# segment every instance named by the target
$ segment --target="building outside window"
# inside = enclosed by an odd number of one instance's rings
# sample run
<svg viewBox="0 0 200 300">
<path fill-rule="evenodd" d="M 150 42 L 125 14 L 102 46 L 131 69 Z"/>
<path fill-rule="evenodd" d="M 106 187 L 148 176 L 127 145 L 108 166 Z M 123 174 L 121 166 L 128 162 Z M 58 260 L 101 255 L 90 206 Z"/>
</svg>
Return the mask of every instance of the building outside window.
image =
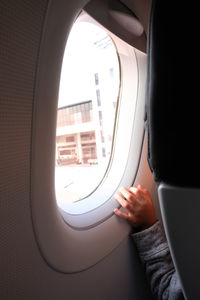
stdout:
<svg viewBox="0 0 200 300">
<path fill-rule="evenodd" d="M 99 77 L 98 73 L 96 73 L 94 74 L 95 80 L 95 85 L 98 85 L 99 83 Z"/>
<path fill-rule="evenodd" d="M 97 104 L 99 106 L 101 106 L 101 101 L 100 90 L 98 89 L 96 90 Z"/>
<path fill-rule="evenodd" d="M 60 86 L 57 116 L 56 147 L 56 168 L 55 172 L 57 201 L 68 201 L 65 199 L 73 199 L 70 201 L 76 201 L 90 194 L 98 185 L 104 176 L 110 160 L 113 140 L 116 109 L 113 103 L 118 101 L 119 88 L 120 84 L 120 74 L 118 56 L 114 45 L 106 31 L 93 24 L 84 22 L 74 24 L 67 43 L 63 63 Z M 83 183 L 87 180 L 87 184 Z"/>
</svg>

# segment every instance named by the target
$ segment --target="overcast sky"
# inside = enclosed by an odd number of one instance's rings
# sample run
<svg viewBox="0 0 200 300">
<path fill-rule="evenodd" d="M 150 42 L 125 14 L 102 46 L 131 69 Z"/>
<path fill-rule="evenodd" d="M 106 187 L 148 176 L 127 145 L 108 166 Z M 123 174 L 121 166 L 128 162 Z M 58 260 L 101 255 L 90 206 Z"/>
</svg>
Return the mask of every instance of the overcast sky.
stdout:
<svg viewBox="0 0 200 300">
<path fill-rule="evenodd" d="M 60 107 L 87 100 L 91 100 L 94 94 L 94 73 L 98 71 L 98 68 L 102 68 L 103 64 L 112 59 L 114 55 L 116 58 L 116 51 L 114 45 L 110 43 L 110 39 L 105 31 L 93 24 L 85 22 L 77 22 L 73 27 L 69 36 L 63 60 L 63 66 L 62 68 L 58 107 Z M 111 44 L 107 47 L 105 46 Z"/>
</svg>

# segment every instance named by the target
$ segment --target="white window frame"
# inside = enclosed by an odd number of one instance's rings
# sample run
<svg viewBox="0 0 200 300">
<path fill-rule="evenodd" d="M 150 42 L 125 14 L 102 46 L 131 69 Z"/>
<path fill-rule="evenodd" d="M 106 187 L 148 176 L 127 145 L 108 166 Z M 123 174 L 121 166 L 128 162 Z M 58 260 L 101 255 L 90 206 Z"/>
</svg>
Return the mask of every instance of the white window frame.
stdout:
<svg viewBox="0 0 200 300">
<path fill-rule="evenodd" d="M 131 64 L 128 60 L 128 54 L 135 54 L 138 71 L 138 84 L 134 118 L 132 119 L 131 128 L 129 135 L 133 142 L 128 144 L 127 152 L 135 155 L 128 155 L 124 171 L 120 172 L 122 176 L 110 193 L 104 192 L 104 203 L 86 213 L 65 214 L 65 222 L 59 210 L 56 202 L 54 181 L 55 171 L 56 114 L 60 75 L 62 64 L 62 59 L 66 43 L 66 38 L 72 24 L 82 8 L 88 1 L 81 0 L 72 7 L 71 2 L 53 0 L 49 3 L 48 12 L 44 25 L 38 57 L 37 73 L 35 78 L 34 105 L 32 128 L 31 174 L 30 204 L 33 228 L 37 244 L 42 256 L 50 267 L 60 272 L 69 273 L 78 272 L 87 269 L 101 260 L 117 247 L 127 235 L 130 229 L 126 222 L 122 222 L 113 213 L 113 208 L 117 206 L 113 196 L 119 185 L 129 186 L 133 183 L 136 175 L 140 158 L 144 134 L 144 103 L 146 72 L 146 55 L 138 50 L 126 50 L 115 41 L 119 52 L 124 58 L 120 58 L 122 65 L 122 86 L 121 93 L 126 100 L 131 94 L 125 87 L 125 83 L 131 87 L 132 83 L 131 70 Z M 120 113 L 118 117 L 118 133 L 120 130 L 120 122 L 126 122 L 120 115 L 123 110 L 120 103 Z"/>
<path fill-rule="evenodd" d="M 141 147 L 140 147 L 143 136 L 144 127 L 140 125 L 140 131 L 138 126 L 137 131 L 133 130 L 137 126 L 135 116 L 137 110 L 139 95 L 139 79 L 138 64 L 140 60 L 144 59 L 144 54 L 130 46 L 100 25 L 92 18 L 86 14 L 82 14 L 76 22 L 90 22 L 95 25 L 101 27 L 106 31 L 113 41 L 116 47 L 118 53 L 120 66 L 121 81 L 116 115 L 115 131 L 113 135 L 114 139 L 113 148 L 109 165 L 105 175 L 100 185 L 87 197 L 82 200 L 72 203 L 67 203 L 60 208 L 60 211 L 65 221 L 71 226 L 75 228 L 82 229 L 94 226 L 107 218 L 113 213 L 113 209 L 117 206 L 114 196 L 120 186 L 129 186 L 133 184 L 136 174 L 140 155 Z M 129 153 L 135 153 L 135 156 L 129 156 Z"/>
</svg>

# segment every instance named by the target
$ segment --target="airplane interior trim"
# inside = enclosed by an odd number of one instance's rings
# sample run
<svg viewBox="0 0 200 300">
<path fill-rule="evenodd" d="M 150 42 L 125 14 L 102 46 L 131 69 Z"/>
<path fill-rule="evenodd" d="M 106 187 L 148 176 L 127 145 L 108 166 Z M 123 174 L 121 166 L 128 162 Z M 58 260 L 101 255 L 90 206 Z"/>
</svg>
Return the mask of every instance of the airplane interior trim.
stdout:
<svg viewBox="0 0 200 300">
<path fill-rule="evenodd" d="M 112 155 L 105 175 L 99 186 L 83 201 L 78 201 L 71 204 L 67 204 L 65 209 L 62 205 L 62 209 L 68 213 L 68 223 L 72 225 L 80 228 L 85 226 L 92 225 L 93 218 L 95 222 L 104 218 L 99 210 L 95 217 L 82 215 L 92 211 L 99 206 L 112 205 L 111 207 L 104 207 L 104 211 L 113 210 L 116 205 L 116 202 L 110 203 L 105 203 L 110 198 L 111 198 L 118 188 L 119 184 L 123 184 L 124 179 L 122 177 L 127 177 L 126 172 L 128 172 L 127 167 L 130 163 L 132 167 L 132 176 L 128 175 L 131 184 L 136 173 L 139 158 L 141 150 L 140 150 L 143 138 L 144 125 L 143 118 L 143 107 L 141 103 L 138 99 L 144 99 L 143 89 L 146 63 L 145 55 L 139 51 L 133 49 L 119 40 L 115 36 L 111 35 L 113 40 L 114 40 L 118 51 L 121 73 L 123 73 L 123 80 L 121 79 L 115 125 L 115 135 L 113 144 Z M 126 136 L 121 128 L 127 125 L 123 123 L 125 117 L 128 124 L 133 124 L 126 128 Z M 128 153 L 134 149 L 135 156 L 133 162 L 131 162 Z M 134 116 L 138 114 L 133 114 L 130 112 L 137 110 L 141 120 L 136 122 Z M 91 224 L 81 224 L 80 215 L 87 219 L 83 222 L 90 222 Z M 132 76 L 133 78 L 132 83 L 129 79 L 131 71 L 133 70 Z M 126 90 L 131 90 L 131 97 L 127 94 Z M 134 143 L 131 144 L 132 136 L 134 136 Z M 75 221 L 77 214 L 79 221 Z M 137 125 L 137 129 L 133 128 Z M 123 151 L 123 156 L 120 155 Z"/>
<path fill-rule="evenodd" d="M 135 16 L 133 12 L 127 6 L 123 4 L 123 2 L 116 1 L 110 0 L 112 1 L 102 0 L 104 1 L 98 0 L 90 1 L 84 8 L 84 10 L 106 28 L 110 31 L 129 44 L 140 50 L 144 52 L 146 51 L 146 35 L 143 27 L 140 21 Z M 129 29 L 129 24 L 131 25 Z"/>
<path fill-rule="evenodd" d="M 117 204 L 113 197 L 119 185 L 131 185 L 135 179 L 144 138 L 144 106 L 146 63 L 146 56 L 140 51 L 131 47 L 112 35 L 118 49 L 123 77 L 121 88 L 121 95 L 114 154 L 113 160 L 108 174 L 103 182 L 90 197 L 67 206 L 67 212 L 57 208 L 54 187 L 54 178 L 55 136 L 55 127 L 58 87 L 55 83 L 61 68 L 61 60 L 54 60 L 57 54 L 64 50 L 64 43 L 66 39 L 66 30 L 62 32 L 57 23 L 57 32 L 46 25 L 40 49 L 40 64 L 37 75 L 35 108 L 33 124 L 32 153 L 32 168 L 31 183 L 32 195 L 31 199 L 32 217 L 36 237 L 40 250 L 50 265 L 62 272 L 77 272 L 88 268 L 96 263 L 117 247 L 127 234 L 128 226 L 121 225 L 113 214 L 113 210 Z M 56 16 L 54 5 L 52 15 L 49 5 L 46 23 L 54 24 L 54 20 L 60 19 L 63 23 L 64 17 Z M 104 228 L 112 228 L 120 227 L 115 236 L 111 230 L 107 230 L 107 237 Z M 60 7 L 59 14 L 64 14 L 67 3 L 63 2 L 64 7 Z M 49 52 L 52 42 L 52 37 L 55 41 L 56 47 Z M 124 119 L 126 119 L 128 126 L 124 136 Z M 92 250 L 98 246 L 98 251 Z M 120 158 L 123 150 L 124 157 Z M 134 81 L 129 78 L 135 76 Z M 44 113 L 46 122 L 44 127 Z M 128 154 L 135 153 L 134 157 Z M 100 198 L 101 204 L 97 205 Z"/>
</svg>

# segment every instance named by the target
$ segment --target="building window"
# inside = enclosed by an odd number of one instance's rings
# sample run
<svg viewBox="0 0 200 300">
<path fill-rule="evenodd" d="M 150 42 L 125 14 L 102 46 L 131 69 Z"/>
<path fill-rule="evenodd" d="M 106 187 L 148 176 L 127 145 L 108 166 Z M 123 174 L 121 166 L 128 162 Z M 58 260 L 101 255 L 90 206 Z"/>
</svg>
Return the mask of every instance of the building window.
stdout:
<svg viewBox="0 0 200 300">
<path fill-rule="evenodd" d="M 66 138 L 66 142 L 69 143 L 74 142 L 75 138 L 74 136 L 67 136 Z"/>
<path fill-rule="evenodd" d="M 62 127 L 71 125 L 80 124 L 86 122 L 91 122 L 92 120 L 92 112 L 91 114 L 92 108 L 92 102 L 90 99 L 89 101 L 85 101 L 81 103 L 74 104 L 59 108 L 58 107 L 57 118 L 57 127 Z"/>
<path fill-rule="evenodd" d="M 105 142 L 105 138 L 102 130 L 100 131 L 101 135 L 101 142 L 104 143 Z"/>
<path fill-rule="evenodd" d="M 106 151 L 104 147 L 102 149 L 102 156 L 105 157 L 106 157 Z"/>
<path fill-rule="evenodd" d="M 99 116 L 99 124 L 101 128 L 102 125 L 102 111 L 100 111 L 98 112 Z"/>
<path fill-rule="evenodd" d="M 99 89 L 96 90 L 97 104 L 99 106 L 101 106 L 101 102 L 100 91 Z"/>
<path fill-rule="evenodd" d="M 96 140 L 95 136 L 95 132 L 93 131 L 91 132 L 85 133 L 81 133 L 81 141 Z"/>
<path fill-rule="evenodd" d="M 114 69 L 112 68 L 109 69 L 109 74 L 111 78 L 114 78 Z"/>
<path fill-rule="evenodd" d="M 99 83 L 99 77 L 98 73 L 96 73 L 94 74 L 95 80 L 95 85 L 98 85 Z"/>
</svg>

